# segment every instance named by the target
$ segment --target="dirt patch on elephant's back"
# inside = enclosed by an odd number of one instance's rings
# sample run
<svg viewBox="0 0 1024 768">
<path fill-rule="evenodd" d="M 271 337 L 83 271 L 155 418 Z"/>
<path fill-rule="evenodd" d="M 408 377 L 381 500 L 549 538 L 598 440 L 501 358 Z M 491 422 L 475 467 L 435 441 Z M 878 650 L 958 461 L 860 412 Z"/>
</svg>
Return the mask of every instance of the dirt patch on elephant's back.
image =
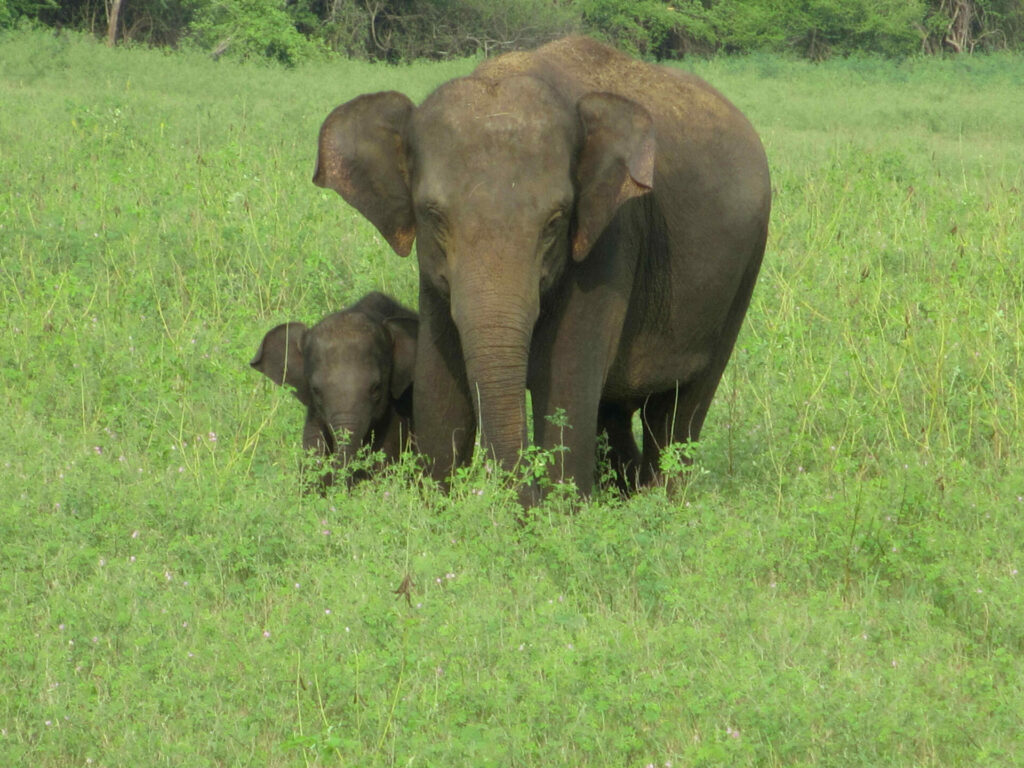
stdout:
<svg viewBox="0 0 1024 768">
<path fill-rule="evenodd" d="M 515 51 L 484 61 L 474 69 L 474 75 L 481 78 L 496 80 L 528 72 L 533 61 L 533 52 Z"/>
</svg>

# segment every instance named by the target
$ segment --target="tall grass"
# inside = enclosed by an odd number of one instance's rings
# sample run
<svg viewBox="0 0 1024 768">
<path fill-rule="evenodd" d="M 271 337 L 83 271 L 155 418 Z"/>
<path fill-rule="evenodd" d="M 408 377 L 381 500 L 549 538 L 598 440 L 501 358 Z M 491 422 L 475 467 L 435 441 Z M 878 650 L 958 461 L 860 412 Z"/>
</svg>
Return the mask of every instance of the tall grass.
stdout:
<svg viewBox="0 0 1024 768">
<path fill-rule="evenodd" d="M 372 228 L 335 196 L 310 184 L 318 124 L 333 106 L 363 91 L 398 88 L 417 100 L 472 62 L 392 68 L 338 62 L 285 71 L 141 49 L 108 50 L 73 36 L 23 33 L 0 38 L 0 422 L 0 763 L 7 765 L 517 765 L 896 766 L 1011 765 L 1024 745 L 1024 612 L 1020 611 L 1024 490 L 1022 356 L 1024 106 L 1017 97 L 1024 59 L 1010 56 L 894 63 L 856 59 L 813 65 L 766 57 L 691 63 L 751 116 L 769 151 L 776 193 L 770 245 L 748 320 L 712 410 L 689 485 L 677 498 L 655 489 L 626 502 L 604 495 L 575 509 L 556 497 L 522 530 L 507 491 L 470 469 L 443 495 L 406 464 L 349 492 L 303 496 L 298 479 L 301 408 L 246 366 L 265 330 L 287 319 L 313 320 L 377 288 L 415 305 L 416 263 L 394 257 Z"/>
</svg>

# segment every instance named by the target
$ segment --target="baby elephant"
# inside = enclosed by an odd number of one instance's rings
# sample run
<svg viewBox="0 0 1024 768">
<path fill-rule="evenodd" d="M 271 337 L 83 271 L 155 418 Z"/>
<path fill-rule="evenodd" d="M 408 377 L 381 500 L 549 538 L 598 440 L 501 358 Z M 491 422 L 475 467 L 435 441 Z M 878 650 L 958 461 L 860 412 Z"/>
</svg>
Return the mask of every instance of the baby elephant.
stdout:
<svg viewBox="0 0 1024 768">
<path fill-rule="evenodd" d="M 298 321 L 281 324 L 267 333 L 250 365 L 279 385 L 288 384 L 308 410 L 303 433 L 303 447 L 332 458 L 334 466 L 345 466 L 362 446 L 381 452 L 392 462 L 409 443 L 412 425 L 412 384 L 418 327 L 418 315 L 384 294 L 373 291 L 345 310 L 329 314 L 310 329 Z M 333 476 L 329 473 L 322 478 L 325 485 L 333 484 Z"/>
</svg>

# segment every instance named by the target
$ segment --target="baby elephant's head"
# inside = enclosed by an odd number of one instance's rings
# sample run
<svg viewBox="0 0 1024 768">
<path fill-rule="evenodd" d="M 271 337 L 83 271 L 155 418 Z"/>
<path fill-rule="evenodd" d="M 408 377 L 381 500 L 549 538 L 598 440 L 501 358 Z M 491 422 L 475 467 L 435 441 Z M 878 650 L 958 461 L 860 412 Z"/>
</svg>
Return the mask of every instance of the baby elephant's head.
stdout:
<svg viewBox="0 0 1024 768">
<path fill-rule="evenodd" d="M 294 394 L 308 408 L 302 446 L 324 455 L 333 454 L 340 464 L 346 464 L 363 444 L 370 444 L 374 429 L 389 420 L 396 404 L 411 387 L 414 368 L 417 320 L 406 317 L 380 319 L 357 311 L 346 310 L 328 315 L 311 329 L 296 321 L 279 325 L 267 333 L 250 364 L 279 385 L 286 384 L 294 388 Z"/>
</svg>

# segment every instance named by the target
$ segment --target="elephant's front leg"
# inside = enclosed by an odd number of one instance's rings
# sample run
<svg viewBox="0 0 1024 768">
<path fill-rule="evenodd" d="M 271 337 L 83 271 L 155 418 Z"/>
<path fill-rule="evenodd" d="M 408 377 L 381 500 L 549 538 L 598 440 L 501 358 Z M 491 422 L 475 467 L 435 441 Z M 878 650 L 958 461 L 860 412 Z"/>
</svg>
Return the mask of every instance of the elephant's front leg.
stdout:
<svg viewBox="0 0 1024 768">
<path fill-rule="evenodd" d="M 581 494 L 590 495 L 596 472 L 596 444 L 602 388 L 618 337 L 613 326 L 617 316 L 590 318 L 585 305 L 578 306 L 558 317 L 559 323 L 539 324 L 535 332 L 530 368 L 530 385 L 534 418 L 534 443 L 542 448 L 554 451 L 556 458 L 548 476 L 555 482 L 574 481 Z"/>
<path fill-rule="evenodd" d="M 598 245 L 583 265 L 569 275 L 549 298 L 549 310 L 536 326 L 531 350 L 529 382 L 533 404 L 535 444 L 549 450 L 563 446 L 568 450 L 557 450 L 557 459 L 549 474 L 553 481 L 574 480 L 582 495 L 590 495 L 596 475 L 596 444 L 601 398 L 607 376 L 616 355 L 626 316 L 633 275 L 630 260 L 619 258 L 614 249 Z"/>
<path fill-rule="evenodd" d="M 471 459 L 475 436 L 475 417 L 468 389 L 458 332 L 450 316 L 447 303 L 428 285 L 424 285 L 421 277 L 420 306 L 420 321 L 413 391 L 416 448 L 427 457 L 432 476 L 439 481 L 447 478 L 455 468 Z"/>
<path fill-rule="evenodd" d="M 570 361 L 562 363 L 556 355 L 551 366 L 561 369 L 553 370 L 543 365 L 537 365 L 538 375 L 532 376 L 530 385 L 534 419 L 534 444 L 554 453 L 554 460 L 549 469 L 549 479 L 556 483 L 574 481 L 580 493 L 587 496 L 591 492 L 595 475 L 596 442 L 601 382 L 600 370 L 586 375 Z"/>
</svg>

